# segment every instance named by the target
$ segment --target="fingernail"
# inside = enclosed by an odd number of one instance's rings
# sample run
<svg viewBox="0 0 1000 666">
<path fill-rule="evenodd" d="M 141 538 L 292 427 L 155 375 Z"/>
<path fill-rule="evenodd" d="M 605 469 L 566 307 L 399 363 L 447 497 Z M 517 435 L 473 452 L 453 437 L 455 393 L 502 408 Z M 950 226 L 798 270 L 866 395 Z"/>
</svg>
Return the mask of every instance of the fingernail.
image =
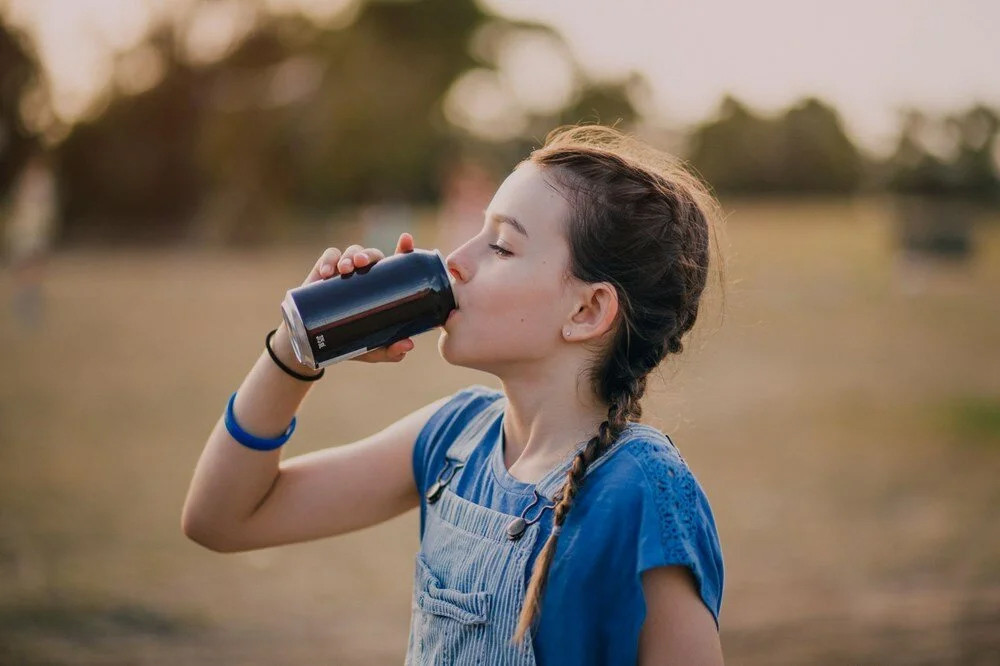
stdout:
<svg viewBox="0 0 1000 666">
<path fill-rule="evenodd" d="M 322 274 L 326 274 L 330 272 L 331 272 L 332 268 L 330 264 L 324 264 L 321 266 L 320 273 Z"/>
</svg>

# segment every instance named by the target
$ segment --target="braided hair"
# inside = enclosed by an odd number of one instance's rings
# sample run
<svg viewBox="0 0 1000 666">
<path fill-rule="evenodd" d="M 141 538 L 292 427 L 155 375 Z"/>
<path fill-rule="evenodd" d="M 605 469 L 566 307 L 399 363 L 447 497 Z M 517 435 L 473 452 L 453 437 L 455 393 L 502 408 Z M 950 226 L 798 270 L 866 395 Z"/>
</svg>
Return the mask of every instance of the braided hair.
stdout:
<svg viewBox="0 0 1000 666">
<path fill-rule="evenodd" d="M 674 159 L 611 127 L 591 125 L 556 128 L 526 160 L 542 167 L 568 197 L 573 211 L 564 229 L 570 246 L 570 274 L 588 283 L 604 281 L 614 285 L 621 305 L 608 346 L 595 352 L 593 364 L 585 372 L 596 395 L 609 406 L 607 418 L 574 458 L 553 511 L 553 529 L 536 560 L 512 641 L 519 644 L 539 616 L 544 587 L 562 526 L 584 481 L 587 468 L 609 449 L 631 421 L 642 417 L 640 401 L 646 391 L 647 377 L 668 354 L 678 354 L 683 350 L 682 337 L 693 327 L 708 276 L 710 234 L 719 211 L 717 202 L 704 185 Z"/>
</svg>

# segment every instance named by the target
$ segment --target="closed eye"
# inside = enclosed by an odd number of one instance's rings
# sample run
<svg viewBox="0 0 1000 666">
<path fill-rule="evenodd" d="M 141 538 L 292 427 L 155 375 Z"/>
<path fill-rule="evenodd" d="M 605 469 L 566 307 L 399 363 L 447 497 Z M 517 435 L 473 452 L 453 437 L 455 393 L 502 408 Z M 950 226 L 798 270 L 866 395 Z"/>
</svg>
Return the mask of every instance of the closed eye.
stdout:
<svg viewBox="0 0 1000 666">
<path fill-rule="evenodd" d="M 494 244 L 489 244 L 489 247 L 493 249 L 496 254 L 503 257 L 511 256 L 514 254 L 498 245 Z"/>
</svg>

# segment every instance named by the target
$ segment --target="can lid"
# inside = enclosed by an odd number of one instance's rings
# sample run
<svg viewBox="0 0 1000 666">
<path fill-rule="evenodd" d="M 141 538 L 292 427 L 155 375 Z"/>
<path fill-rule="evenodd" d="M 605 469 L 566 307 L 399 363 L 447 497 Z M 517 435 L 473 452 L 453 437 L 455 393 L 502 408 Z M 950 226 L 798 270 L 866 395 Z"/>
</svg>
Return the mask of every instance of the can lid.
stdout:
<svg viewBox="0 0 1000 666">
<path fill-rule="evenodd" d="M 303 364 L 318 369 L 314 359 L 306 330 L 295 302 L 291 295 L 290 289 L 281 304 L 282 315 L 288 329 L 292 347 L 298 361 Z"/>
</svg>

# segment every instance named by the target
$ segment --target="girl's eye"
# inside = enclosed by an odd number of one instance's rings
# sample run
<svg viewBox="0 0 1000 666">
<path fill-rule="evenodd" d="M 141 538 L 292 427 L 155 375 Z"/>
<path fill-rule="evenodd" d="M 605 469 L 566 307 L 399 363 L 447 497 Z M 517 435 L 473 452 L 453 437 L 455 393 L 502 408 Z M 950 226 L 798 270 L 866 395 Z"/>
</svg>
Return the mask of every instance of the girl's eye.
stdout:
<svg viewBox="0 0 1000 666">
<path fill-rule="evenodd" d="M 498 245 L 494 244 L 489 244 L 489 247 L 493 249 L 497 255 L 505 257 L 514 254 Z"/>
</svg>

